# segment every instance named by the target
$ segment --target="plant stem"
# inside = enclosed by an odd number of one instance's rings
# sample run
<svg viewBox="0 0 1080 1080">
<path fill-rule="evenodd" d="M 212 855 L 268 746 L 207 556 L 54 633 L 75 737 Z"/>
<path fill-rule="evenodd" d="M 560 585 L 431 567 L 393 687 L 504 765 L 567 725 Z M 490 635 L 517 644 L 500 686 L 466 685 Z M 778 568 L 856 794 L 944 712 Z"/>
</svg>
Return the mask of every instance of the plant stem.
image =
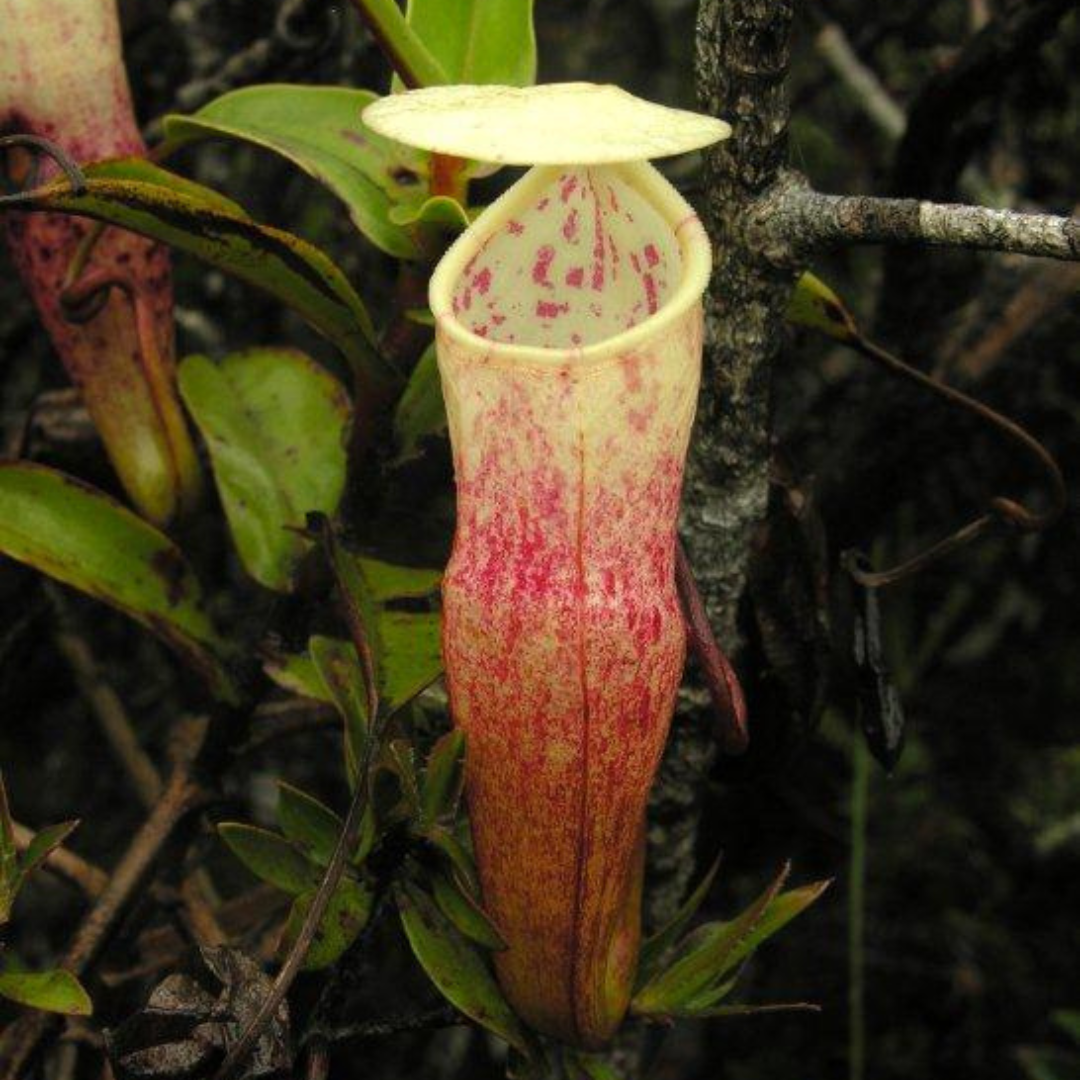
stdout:
<svg viewBox="0 0 1080 1080">
<path fill-rule="evenodd" d="M 848 1034 L 849 1080 L 863 1080 L 865 1068 L 865 1009 L 864 976 L 866 853 L 867 826 L 869 809 L 870 754 L 861 732 L 855 731 L 851 739 L 852 767 L 850 798 L 850 837 L 848 903 L 848 947 L 849 975 L 848 998 Z"/>
<path fill-rule="evenodd" d="M 353 4 L 363 22 L 405 86 L 410 89 L 427 86 L 446 84 L 449 80 L 445 71 L 410 26 L 394 0 L 353 0 Z"/>
</svg>

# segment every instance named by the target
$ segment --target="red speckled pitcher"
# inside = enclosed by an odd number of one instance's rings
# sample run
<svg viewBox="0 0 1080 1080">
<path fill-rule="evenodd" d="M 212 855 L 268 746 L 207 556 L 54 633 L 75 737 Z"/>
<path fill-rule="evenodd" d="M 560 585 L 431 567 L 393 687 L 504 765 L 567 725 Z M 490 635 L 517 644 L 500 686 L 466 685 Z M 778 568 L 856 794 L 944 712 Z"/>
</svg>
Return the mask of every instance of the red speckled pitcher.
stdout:
<svg viewBox="0 0 1080 1080">
<path fill-rule="evenodd" d="M 685 635 L 674 583 L 674 540 L 683 469 L 700 374 L 703 291 L 711 265 L 708 241 L 693 211 L 649 164 L 535 169 L 481 217 L 441 262 L 431 286 L 439 360 L 454 452 L 458 517 L 453 553 L 444 582 L 444 652 L 453 718 L 467 735 L 467 792 L 485 904 L 510 946 L 495 958 L 500 981 L 512 1004 L 536 1028 L 579 1045 L 602 1045 L 620 1022 L 630 999 L 639 941 L 644 817 L 648 793 L 665 741 L 684 662 Z"/>
<path fill-rule="evenodd" d="M 198 499 L 201 473 L 174 387 L 172 300 L 169 257 L 162 245 L 118 229 L 108 228 L 94 247 L 84 273 L 127 283 L 129 296 L 114 287 L 103 308 L 87 321 L 76 323 L 66 317 L 60 303 L 72 259 L 94 226 L 87 221 L 58 213 L 6 214 L 2 222 L 14 262 L 28 288 L 60 358 L 83 397 L 122 483 L 142 513 L 161 524 Z M 115 0 L 0 0 L 0 133 L 33 134 L 54 141 L 79 163 L 145 152 L 135 120 L 121 50 Z M 55 176 L 55 168 L 46 167 L 43 178 Z"/>
</svg>

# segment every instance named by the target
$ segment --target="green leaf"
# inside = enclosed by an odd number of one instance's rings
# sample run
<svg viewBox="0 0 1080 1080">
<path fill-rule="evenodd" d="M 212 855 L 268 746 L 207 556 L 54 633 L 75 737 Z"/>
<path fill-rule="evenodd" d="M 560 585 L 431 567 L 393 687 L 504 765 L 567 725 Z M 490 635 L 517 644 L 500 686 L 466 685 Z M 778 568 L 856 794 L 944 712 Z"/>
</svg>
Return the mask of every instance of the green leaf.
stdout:
<svg viewBox="0 0 1080 1080">
<path fill-rule="evenodd" d="M 86 166 L 87 188 L 83 195 L 73 195 L 66 181 L 57 181 L 38 189 L 33 199 L 18 205 L 18 210 L 53 210 L 98 219 L 154 238 L 200 258 L 273 296 L 294 310 L 339 349 L 351 363 L 360 393 L 378 405 L 389 399 L 399 382 L 399 375 L 377 350 L 370 320 L 361 301 L 340 269 L 323 251 L 288 232 L 256 222 L 242 212 L 227 209 L 216 193 L 142 162 L 113 162 L 106 167 Z"/>
<path fill-rule="evenodd" d="M 303 969 L 309 971 L 319 970 L 333 965 L 353 943 L 369 920 L 373 904 L 373 894 L 367 886 L 347 877 L 343 877 L 329 900 L 326 910 L 316 929 L 312 944 L 304 960 Z M 316 894 L 312 890 L 294 899 L 282 937 L 281 952 L 287 952 L 294 943 Z"/>
<path fill-rule="evenodd" d="M 353 643 L 334 638 L 315 636 L 309 640 L 309 654 L 327 692 L 343 718 L 345 726 L 345 748 L 346 766 L 351 786 L 357 782 L 359 764 L 363 759 L 364 746 L 369 734 L 367 696 L 362 673 Z"/>
<path fill-rule="evenodd" d="M 395 889 L 402 924 L 414 954 L 435 986 L 457 1009 L 523 1052 L 528 1052 L 528 1041 L 524 1029 L 504 997 L 483 957 L 447 919 L 427 894 L 409 883 L 403 883 Z"/>
<path fill-rule="evenodd" d="M 298 847 L 313 862 L 323 867 L 329 864 L 339 836 L 343 828 L 343 821 L 336 813 L 312 796 L 284 782 L 279 781 L 278 821 L 285 837 Z"/>
<path fill-rule="evenodd" d="M 41 973 L 13 972 L 0 972 L 0 996 L 22 1005 L 45 1011 L 70 1015 L 89 1016 L 93 1010 L 91 999 L 74 975 L 66 970 L 60 969 Z"/>
<path fill-rule="evenodd" d="M 1065 1051 L 1050 1047 L 1020 1047 L 1017 1051 L 1017 1058 L 1028 1080 L 1080 1080 L 1080 1056 L 1071 1051 Z"/>
<path fill-rule="evenodd" d="M 407 22 L 442 66 L 449 83 L 497 84 L 525 86 L 534 82 L 536 74 L 536 42 L 533 24 L 533 0 L 408 0 Z"/>
<path fill-rule="evenodd" d="M 463 784 L 463 772 L 465 749 L 465 735 L 459 728 L 442 736 L 436 743 L 429 756 L 423 779 L 421 801 L 422 823 L 425 827 L 442 819 L 453 819 L 456 814 Z"/>
<path fill-rule="evenodd" d="M 227 822 L 217 825 L 218 831 L 225 843 L 255 876 L 292 895 L 300 895 L 318 886 L 319 872 L 300 851 L 287 840 L 275 833 L 242 823 Z"/>
<path fill-rule="evenodd" d="M 593 1055 L 580 1051 L 573 1051 L 566 1049 L 564 1061 L 570 1080 L 625 1080 L 624 1076 L 605 1055 Z"/>
<path fill-rule="evenodd" d="M 358 557 L 365 586 L 374 604 L 381 605 L 391 601 L 405 599 L 420 599 L 433 595 L 438 589 L 443 575 L 441 570 L 391 564 L 372 558 Z"/>
<path fill-rule="evenodd" d="M 437 226 L 456 234 L 469 227 L 472 218 L 464 206 L 453 197 L 445 195 L 438 195 L 393 206 L 388 213 L 389 220 L 395 224 L 404 227 L 419 225 Z"/>
<path fill-rule="evenodd" d="M 1050 1021 L 1080 1046 L 1080 1011 L 1063 1009 L 1051 1012 Z"/>
<path fill-rule="evenodd" d="M 427 187 L 430 155 L 378 135 L 365 127 L 359 119 L 364 108 L 379 97 L 370 91 L 340 87 L 273 84 L 248 87 L 222 95 L 191 116 L 173 115 L 164 118 L 164 133 L 169 143 L 177 146 L 213 136 L 240 139 L 283 155 L 343 200 L 357 229 L 383 251 L 398 258 L 417 259 L 422 253 L 404 222 L 395 223 L 389 215 L 394 203 L 414 199 Z"/>
<path fill-rule="evenodd" d="M 468 846 L 451 829 L 441 825 L 434 825 L 425 829 L 423 835 L 446 859 L 454 877 L 458 880 L 463 890 L 475 896 L 480 893 L 474 857 Z"/>
<path fill-rule="evenodd" d="M 640 954 L 637 981 L 638 986 L 644 986 L 656 971 L 665 956 L 683 934 L 708 894 L 720 867 L 721 859 L 718 855 L 702 880 L 686 900 L 668 924 L 644 941 Z"/>
<path fill-rule="evenodd" d="M 203 356 L 188 356 L 179 367 L 180 392 L 208 447 L 217 486 L 236 546 L 247 571 L 263 586 L 283 592 L 292 591 L 299 563 L 312 544 L 300 534 L 309 511 L 334 512 L 344 489 L 346 470 L 346 439 L 351 407 L 347 393 L 336 379 L 304 354 L 290 349 L 264 348 L 235 353 L 216 363 Z"/>
<path fill-rule="evenodd" d="M 472 941 L 490 950 L 502 950 L 507 948 L 506 942 L 489 916 L 470 895 L 444 874 L 436 872 L 430 875 L 433 896 L 438 907 L 460 932 Z"/>
<path fill-rule="evenodd" d="M 376 668 L 380 690 L 380 710 L 389 717 L 438 678 L 442 670 L 441 641 L 441 615 L 437 612 L 417 613 L 383 610 L 377 619 L 375 641 Z"/>
<path fill-rule="evenodd" d="M 60 847 L 79 825 L 79 820 L 71 820 L 43 828 L 35 834 L 25 850 L 20 863 L 20 870 L 23 875 L 29 874 L 44 862 L 54 850 Z"/>
<path fill-rule="evenodd" d="M 438 677 L 442 670 L 441 649 L 441 616 L 436 612 L 413 612 L 391 609 L 385 605 L 393 599 L 414 598 L 431 593 L 441 575 L 437 571 L 395 566 L 351 553 L 336 535 L 330 532 L 328 538 L 330 560 L 340 592 L 360 623 L 370 652 L 379 703 L 380 721 L 385 721 Z"/>
<path fill-rule="evenodd" d="M 273 682 L 282 688 L 293 693 L 329 704 L 335 704 L 334 698 L 328 690 L 309 653 L 288 653 L 269 650 L 265 656 L 264 671 Z"/>
<path fill-rule="evenodd" d="M 635 995 L 632 1005 L 634 1012 L 643 1015 L 670 1016 L 687 1007 L 698 1010 L 712 1006 L 730 990 L 740 966 L 764 940 L 779 930 L 820 896 L 829 883 L 821 882 L 779 895 L 790 868 L 786 863 L 775 880 L 747 909 L 730 922 L 706 925 L 691 933 L 678 947 L 670 964 L 646 983 Z"/>
<path fill-rule="evenodd" d="M 420 456 L 424 440 L 444 435 L 447 429 L 447 419 L 434 342 L 425 351 L 416 365 L 395 408 L 393 422 L 395 439 L 398 452 L 395 461 L 399 463 Z"/>
<path fill-rule="evenodd" d="M 860 337 L 855 321 L 838 296 L 831 288 L 807 270 L 801 274 L 788 301 L 785 318 L 792 324 L 819 332 L 844 343 L 851 343 Z"/>
<path fill-rule="evenodd" d="M 211 624 L 199 583 L 179 549 L 162 533 L 111 498 L 66 475 L 42 465 L 21 462 L 0 464 L 0 552 L 121 610 L 168 643 L 201 673 L 214 693 L 229 701 L 238 696 L 223 665 L 234 652 Z"/>
</svg>

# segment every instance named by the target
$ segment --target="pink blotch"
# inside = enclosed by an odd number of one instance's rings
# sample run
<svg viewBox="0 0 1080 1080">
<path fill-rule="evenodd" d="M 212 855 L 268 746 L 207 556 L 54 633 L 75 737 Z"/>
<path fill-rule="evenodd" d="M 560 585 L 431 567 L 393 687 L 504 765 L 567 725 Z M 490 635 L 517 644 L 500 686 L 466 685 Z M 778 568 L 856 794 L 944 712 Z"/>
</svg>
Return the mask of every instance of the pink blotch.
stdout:
<svg viewBox="0 0 1080 1080">
<path fill-rule="evenodd" d="M 482 295 L 488 293 L 492 282 L 492 273 L 490 268 L 485 267 L 473 277 L 472 284 Z"/>
<path fill-rule="evenodd" d="M 525 227 L 521 222 L 511 219 L 513 220 L 508 221 L 506 228 L 511 235 L 520 236 L 525 231 Z"/>
<path fill-rule="evenodd" d="M 646 293 L 646 297 L 649 313 L 652 314 L 658 310 L 658 297 L 656 284 L 652 274 L 646 273 L 643 276 L 643 281 Z"/>
<path fill-rule="evenodd" d="M 541 318 L 554 318 L 561 314 L 569 311 L 569 303 L 557 303 L 552 301 L 538 300 L 536 306 L 536 315 Z"/>
<path fill-rule="evenodd" d="M 584 267 L 576 266 L 567 271 L 564 279 L 566 284 L 576 288 L 581 288 L 584 280 Z"/>
<path fill-rule="evenodd" d="M 651 242 L 645 246 L 643 250 L 647 263 L 650 268 L 654 267 L 659 263 L 660 259 L 657 249 Z"/>
<path fill-rule="evenodd" d="M 567 203 L 578 186 L 579 180 L 576 175 L 570 175 L 561 182 L 560 189 L 560 198 L 563 203 Z"/>
<path fill-rule="evenodd" d="M 533 282 L 546 288 L 554 288 L 553 284 L 548 278 L 548 273 L 555 256 L 555 251 L 552 245 L 543 245 L 537 252 L 536 258 L 531 272 Z"/>
<path fill-rule="evenodd" d="M 576 240 L 579 232 L 579 213 L 577 209 L 572 209 L 565 220 L 562 227 L 562 233 L 565 239 L 569 242 Z"/>
</svg>

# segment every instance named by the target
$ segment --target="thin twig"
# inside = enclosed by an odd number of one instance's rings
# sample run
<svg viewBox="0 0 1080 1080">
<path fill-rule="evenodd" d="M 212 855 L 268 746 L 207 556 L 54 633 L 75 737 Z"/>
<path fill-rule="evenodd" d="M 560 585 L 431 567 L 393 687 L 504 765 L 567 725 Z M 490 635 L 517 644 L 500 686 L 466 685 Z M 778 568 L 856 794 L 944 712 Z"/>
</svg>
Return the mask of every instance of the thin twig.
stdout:
<svg viewBox="0 0 1080 1080">
<path fill-rule="evenodd" d="M 275 1015 L 303 964 L 325 912 L 344 871 L 349 854 L 355 850 L 358 841 L 368 794 L 366 780 L 374 739 L 369 738 L 365 744 L 365 759 L 358 773 L 358 783 L 334 851 L 291 949 L 258 1013 L 232 1048 L 213 1080 L 230 1080 L 238 1074 L 267 1024 Z"/>
<path fill-rule="evenodd" d="M 107 873 L 66 848 L 61 846 L 53 850 L 43 863 L 44 867 L 75 885 L 91 900 L 97 899 L 108 885 L 109 877 Z M 18 823 L 14 823 L 14 835 L 17 850 L 21 853 L 25 852 L 36 834 L 34 831 Z"/>
<path fill-rule="evenodd" d="M 206 799 L 205 791 L 192 779 L 190 768 L 205 735 L 205 725 L 187 724 L 184 729 L 174 770 L 158 802 L 133 839 L 92 909 L 86 915 L 76 931 L 60 966 L 78 976 L 89 969 L 101 953 L 141 884 L 145 880 L 179 824 Z M 0 1076 L 5 1080 L 15 1080 L 57 1019 L 49 1014 L 37 1012 L 25 1016 L 8 1027 L 0 1040 Z"/>
<path fill-rule="evenodd" d="M 1005 252 L 1070 261 L 1080 259 L 1080 218 L 1020 212 L 969 205 L 936 203 L 924 200 L 823 194 L 810 189 L 796 174 L 787 173 L 761 202 L 754 220 L 772 259 L 779 263 L 803 260 L 820 249 L 865 244 L 891 244 L 933 246 Z"/>
<path fill-rule="evenodd" d="M 1004 304 L 997 306 L 998 317 L 991 322 L 977 339 L 957 350 L 939 365 L 939 370 L 953 370 L 971 381 L 983 379 L 1012 345 L 1046 320 L 1056 310 L 1075 296 L 1080 288 L 1080 264 L 1062 267 L 1052 264 L 1041 269 L 1022 284 Z"/>
<path fill-rule="evenodd" d="M 114 756 L 121 765 L 144 808 L 151 808 L 162 794 L 162 780 L 150 757 L 143 751 L 122 702 L 114 689 L 101 675 L 92 653 L 85 640 L 70 628 L 60 628 L 54 635 L 54 641 L 60 654 L 67 662 L 81 695 L 88 705 Z M 50 590 L 54 599 L 59 590 Z"/>
<path fill-rule="evenodd" d="M 903 136 L 906 125 L 905 114 L 883 85 L 875 72 L 862 61 L 855 51 L 842 27 L 834 21 L 827 21 L 814 38 L 816 50 L 840 80 L 851 91 L 855 101 L 882 134 L 893 143 Z"/>
<path fill-rule="evenodd" d="M 115 756 L 126 774 L 144 809 L 151 811 L 160 798 L 164 786 L 160 773 L 150 757 L 142 750 L 132 722 L 118 694 L 102 675 L 88 643 L 70 625 L 62 626 L 53 637 L 58 649 L 69 665 L 80 692 L 89 706 Z M 187 923 L 194 937 L 201 945 L 214 946 L 225 944 L 227 937 L 215 918 L 210 904 L 214 891 L 205 871 L 196 871 L 181 882 L 179 891 Z M 50 597 L 61 616 L 69 622 L 61 592 L 47 585 Z"/>
<path fill-rule="evenodd" d="M 358 1021 L 354 1023 L 335 1026 L 319 1026 L 310 1037 L 312 1043 L 319 1040 L 333 1043 L 387 1036 L 401 1032 L 427 1030 L 457 1025 L 467 1021 L 452 1005 L 443 1004 L 420 1012 L 397 1014 Z"/>
<path fill-rule="evenodd" d="M 993 497 L 986 512 L 903 563 L 880 571 L 869 570 L 863 556 L 854 551 L 844 552 L 843 566 L 856 581 L 868 588 L 883 587 L 906 579 L 971 543 L 996 526 L 1005 525 L 1028 531 L 1040 531 L 1047 528 L 1059 518 L 1068 505 L 1068 491 L 1060 467 L 1045 447 L 1019 424 L 958 390 L 905 363 L 856 331 L 849 344 L 863 355 L 891 373 L 934 393 L 954 406 L 973 415 L 1023 449 L 1040 469 L 1050 489 L 1050 504 L 1044 512 L 1035 512 L 1014 499 L 1002 496 Z"/>
</svg>

